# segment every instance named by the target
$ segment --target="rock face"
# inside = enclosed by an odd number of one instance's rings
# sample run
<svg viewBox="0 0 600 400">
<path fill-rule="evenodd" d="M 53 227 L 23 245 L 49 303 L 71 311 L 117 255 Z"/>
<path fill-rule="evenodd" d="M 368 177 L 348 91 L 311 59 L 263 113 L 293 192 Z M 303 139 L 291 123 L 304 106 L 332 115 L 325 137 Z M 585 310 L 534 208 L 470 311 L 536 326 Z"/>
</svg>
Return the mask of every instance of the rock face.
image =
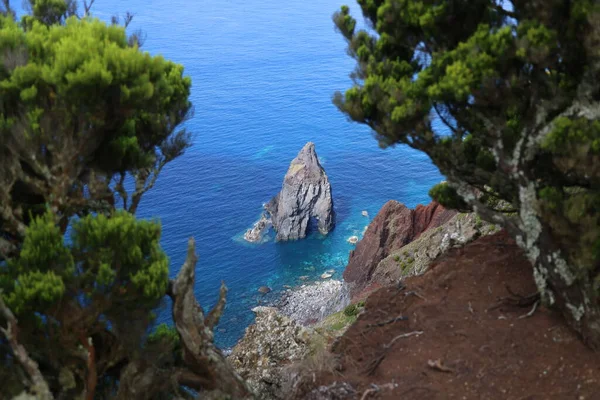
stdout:
<svg viewBox="0 0 600 400">
<path fill-rule="evenodd" d="M 369 282 L 378 264 L 395 250 L 399 249 L 417 238 L 428 229 L 435 228 L 445 223 L 456 215 L 455 211 L 447 210 L 437 203 L 433 202 L 426 206 L 419 205 L 413 211 L 397 201 L 392 200 L 386 203 L 369 225 L 362 240 L 358 242 L 355 250 L 351 251 L 348 264 L 343 275 L 346 282 L 352 285 L 352 293 L 354 294 L 363 289 Z"/>
<path fill-rule="evenodd" d="M 451 218 L 448 222 L 434 229 L 429 229 L 413 241 L 399 249 L 393 251 L 377 265 L 372 274 L 371 281 L 385 286 L 391 284 L 397 283 L 401 278 L 423 274 L 429 267 L 433 261 L 452 248 L 462 247 L 480 237 L 498 232 L 500 228 L 481 220 L 475 213 L 460 213 Z"/>
<path fill-rule="evenodd" d="M 308 142 L 291 163 L 285 176 L 281 192 L 270 201 L 265 207 L 270 215 L 273 226 L 277 233 L 276 240 L 294 240 L 303 238 L 307 235 L 307 230 L 313 218 L 317 221 L 319 231 L 323 234 L 327 234 L 334 226 L 334 217 L 333 202 L 331 194 L 331 187 L 326 174 L 318 159 L 313 142 Z"/>
<path fill-rule="evenodd" d="M 257 399 L 284 399 L 288 398 L 283 388 L 289 387 L 291 378 L 284 368 L 292 363 L 301 361 L 307 357 L 314 342 L 323 338 L 312 329 L 303 327 L 291 319 L 279 313 L 274 307 L 257 307 L 252 310 L 256 315 L 256 322 L 247 328 L 245 335 L 233 349 L 228 359 L 238 373 L 242 376 L 257 395 Z"/>
</svg>

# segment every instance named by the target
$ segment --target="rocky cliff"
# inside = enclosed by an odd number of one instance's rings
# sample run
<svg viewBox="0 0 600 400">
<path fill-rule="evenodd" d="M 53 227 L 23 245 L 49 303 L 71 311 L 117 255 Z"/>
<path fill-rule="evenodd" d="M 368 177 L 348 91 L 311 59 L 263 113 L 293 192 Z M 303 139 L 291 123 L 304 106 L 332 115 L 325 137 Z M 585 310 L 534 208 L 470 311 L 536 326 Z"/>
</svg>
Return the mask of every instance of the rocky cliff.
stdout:
<svg viewBox="0 0 600 400">
<path fill-rule="evenodd" d="M 279 313 L 274 307 L 257 307 L 252 310 L 256 315 L 255 323 L 247 328 L 245 335 L 233 349 L 228 359 L 238 373 L 244 378 L 255 393 L 258 399 L 267 400 L 289 398 L 287 393 L 294 384 L 295 375 L 293 371 L 294 364 L 306 359 L 316 348 L 323 346 L 324 338 L 312 329 L 300 325 L 291 319 Z"/>
<path fill-rule="evenodd" d="M 314 143 L 308 142 L 291 163 L 285 176 L 281 191 L 265 207 L 271 218 L 273 227 L 277 233 L 276 240 L 293 240 L 305 238 L 312 219 L 316 220 L 318 229 L 322 234 L 326 234 L 334 227 L 334 214 L 330 183 L 326 174 L 317 157 Z"/>
<path fill-rule="evenodd" d="M 389 255 L 378 263 L 371 276 L 371 281 L 384 286 L 396 283 L 401 279 L 410 276 L 417 276 L 423 274 L 433 262 L 452 248 L 461 247 L 482 236 L 498 232 L 500 228 L 481 220 L 475 213 L 461 213 L 455 215 L 447 222 L 435 228 L 429 229 L 424 232 L 416 239 L 401 248 L 392 250 Z"/>
<path fill-rule="evenodd" d="M 395 250 L 399 249 L 416 239 L 424 232 L 429 229 L 438 227 L 447 222 L 456 215 L 456 211 L 447 210 L 437 203 L 433 202 L 426 206 L 419 205 L 413 210 L 396 201 L 392 200 L 385 204 L 370 224 L 367 229 L 362 240 L 357 244 L 356 249 L 351 252 L 348 264 L 344 272 L 344 280 L 352 285 L 352 294 L 356 293 L 363 289 L 369 282 L 378 264 Z"/>
</svg>

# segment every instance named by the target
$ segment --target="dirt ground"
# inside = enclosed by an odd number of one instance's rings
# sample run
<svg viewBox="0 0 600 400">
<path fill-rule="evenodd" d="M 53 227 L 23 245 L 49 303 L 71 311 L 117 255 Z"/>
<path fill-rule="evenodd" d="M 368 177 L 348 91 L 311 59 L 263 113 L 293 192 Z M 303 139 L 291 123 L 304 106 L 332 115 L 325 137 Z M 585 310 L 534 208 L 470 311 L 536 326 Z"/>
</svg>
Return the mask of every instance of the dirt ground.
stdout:
<svg viewBox="0 0 600 400">
<path fill-rule="evenodd" d="M 357 390 L 359 399 L 508 399 L 521 400 L 562 399 L 591 400 L 600 399 L 600 354 L 587 349 L 575 334 L 570 331 L 556 312 L 540 307 L 528 316 L 535 304 L 535 299 L 526 297 L 536 291 L 530 265 L 514 242 L 503 232 L 492 236 L 484 237 L 461 249 L 453 250 L 437 261 L 425 275 L 405 280 L 404 287 L 381 288 L 368 297 L 364 311 L 353 326 L 333 345 L 333 352 L 339 356 L 341 367 L 338 373 L 325 373 L 314 380 L 316 386 L 340 382 L 350 383 Z M 522 307 L 499 302 L 502 298 L 521 303 Z"/>
</svg>

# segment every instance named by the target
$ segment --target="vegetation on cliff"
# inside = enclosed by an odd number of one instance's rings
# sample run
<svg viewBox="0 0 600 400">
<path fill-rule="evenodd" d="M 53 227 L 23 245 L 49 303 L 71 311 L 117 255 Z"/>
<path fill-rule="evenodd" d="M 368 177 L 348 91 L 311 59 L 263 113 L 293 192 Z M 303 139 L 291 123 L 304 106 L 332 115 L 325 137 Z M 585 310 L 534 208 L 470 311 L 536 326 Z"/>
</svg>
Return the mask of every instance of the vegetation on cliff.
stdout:
<svg viewBox="0 0 600 400">
<path fill-rule="evenodd" d="M 29 0 L 30 13 L 17 20 L 8 0 L 0 4 L 0 376 L 2 396 L 10 397 L 25 393 L 41 399 L 64 398 L 115 398 L 131 399 L 191 397 L 185 388 L 246 398 L 249 390 L 213 343 L 212 331 L 224 309 L 226 289 L 223 285 L 218 302 L 213 311 L 205 314 L 193 295 L 196 260 L 193 241 L 189 242 L 187 259 L 176 279 L 169 280 L 169 259 L 159 246 L 161 227 L 155 222 L 137 220 L 134 216 L 143 194 L 152 188 L 162 168 L 185 151 L 190 143 L 190 134 L 178 128 L 190 113 L 190 78 L 183 75 L 183 67 L 140 50 L 139 36 L 128 36 L 115 18 L 110 25 L 89 16 L 90 4 L 84 1 L 84 11 L 79 14 L 76 2 L 61 0 Z M 174 328 L 161 327 L 148 336 L 156 308 L 167 295 L 171 298 Z"/>
<path fill-rule="evenodd" d="M 333 16 L 336 26 L 347 40 L 349 54 L 358 62 L 352 76 L 356 85 L 333 99 L 338 107 L 352 119 L 370 126 L 382 146 L 405 144 L 427 153 L 449 181 L 433 189 L 431 194 L 444 205 L 464 210 L 473 209 L 485 219 L 506 228 L 526 251 L 534 267 L 535 281 L 544 301 L 557 306 L 590 347 L 600 348 L 600 171 L 598 119 L 600 115 L 600 10 L 597 2 L 589 0 L 520 1 L 476 0 L 415 1 L 411 0 L 358 0 L 369 27 L 359 30 L 346 5 Z M 433 129 L 435 119 L 446 126 L 446 133 Z"/>
</svg>

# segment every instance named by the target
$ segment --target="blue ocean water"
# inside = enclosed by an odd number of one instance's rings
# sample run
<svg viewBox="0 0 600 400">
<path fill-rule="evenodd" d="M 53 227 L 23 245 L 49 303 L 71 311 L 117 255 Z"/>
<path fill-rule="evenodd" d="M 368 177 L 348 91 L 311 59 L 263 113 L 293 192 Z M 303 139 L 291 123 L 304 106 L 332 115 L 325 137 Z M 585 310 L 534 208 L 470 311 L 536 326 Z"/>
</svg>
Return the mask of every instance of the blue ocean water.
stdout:
<svg viewBox="0 0 600 400">
<path fill-rule="evenodd" d="M 307 275 L 316 280 L 325 270 L 336 269 L 335 278 L 340 278 L 351 248 L 346 239 L 361 232 L 387 199 L 396 199 L 410 206 L 429 202 L 428 189 L 443 178 L 426 156 L 403 146 L 381 150 L 366 127 L 349 122 L 331 103 L 333 92 L 351 87 L 349 75 L 355 64 L 346 54 L 344 40 L 334 29 L 330 16 L 344 2 L 340 0 L 293 0 L 285 2 L 273 0 L 144 0 L 97 0 L 93 11 L 96 16 L 107 20 L 113 15 L 131 11 L 136 15 L 129 30 L 142 29 L 147 34 L 144 49 L 182 64 L 193 80 L 192 100 L 195 106 L 195 117 L 186 124 L 194 134 L 194 145 L 186 154 L 166 167 L 154 188 L 144 196 L 137 216 L 161 219 L 163 228 L 162 244 L 171 261 L 171 275 L 175 276 L 185 257 L 187 238 L 194 236 L 199 256 L 196 287 L 197 297 L 205 308 L 211 307 L 216 300 L 221 279 L 229 287 L 228 304 L 216 335 L 219 346 L 232 346 L 254 318 L 250 309 L 262 301 L 273 300 L 286 285 L 298 285 L 300 276 Z M 313 141 L 331 182 L 337 216 L 337 228 L 325 238 L 317 234 L 299 242 L 248 244 L 240 237 L 259 217 L 262 205 L 278 192 L 289 163 L 307 141 Z M 266 298 L 256 292 L 263 284 L 274 289 Z M 166 303 L 159 318 L 167 322 L 171 317 Z M 369 212 L 368 218 L 361 215 L 362 209 Z"/>
</svg>

